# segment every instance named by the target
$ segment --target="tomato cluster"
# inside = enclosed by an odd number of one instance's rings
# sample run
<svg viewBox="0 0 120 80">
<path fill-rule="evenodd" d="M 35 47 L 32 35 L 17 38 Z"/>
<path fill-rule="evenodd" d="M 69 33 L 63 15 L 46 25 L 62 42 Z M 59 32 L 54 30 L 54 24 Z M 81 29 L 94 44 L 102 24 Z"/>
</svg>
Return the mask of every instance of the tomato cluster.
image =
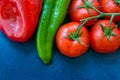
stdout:
<svg viewBox="0 0 120 80">
<path fill-rule="evenodd" d="M 83 54 L 88 50 L 89 46 L 91 46 L 93 50 L 99 53 L 112 53 L 118 49 L 120 45 L 120 30 L 117 25 L 117 24 L 120 20 L 120 6 L 120 2 L 117 2 L 117 0 L 99 0 L 101 1 L 95 0 L 72 0 L 69 9 L 69 13 L 71 21 L 71 22 L 65 24 L 60 27 L 56 35 L 56 44 L 60 52 L 64 55 L 70 57 L 75 57 L 79 56 Z M 90 30 L 86 29 L 89 28 L 86 26 L 89 26 Z M 102 15 L 104 12 L 104 16 Z M 116 14 L 118 15 L 114 15 L 112 14 Z M 85 23 L 82 22 L 84 21 Z"/>
</svg>

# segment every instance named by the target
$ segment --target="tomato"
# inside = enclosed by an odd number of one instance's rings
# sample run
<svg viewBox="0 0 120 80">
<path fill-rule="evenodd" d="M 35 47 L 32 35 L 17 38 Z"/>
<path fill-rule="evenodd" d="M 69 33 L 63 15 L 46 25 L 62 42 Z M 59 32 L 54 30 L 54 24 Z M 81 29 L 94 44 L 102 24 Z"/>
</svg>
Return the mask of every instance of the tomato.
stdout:
<svg viewBox="0 0 120 80">
<path fill-rule="evenodd" d="M 100 0 L 101 7 L 101 11 L 107 13 L 113 13 L 120 12 L 120 5 L 119 5 L 116 3 L 114 2 L 118 0 Z M 117 17 L 114 17 L 113 21 L 115 22 L 119 22 L 120 20 L 120 16 L 115 16 Z M 106 19 L 110 19 L 110 17 L 105 17 Z"/>
<path fill-rule="evenodd" d="M 41 11 L 42 5 L 42 0 L 0 0 L 0 28 L 8 37 L 10 39 L 14 41 L 23 42 L 27 41 L 32 35 L 34 32 L 37 26 L 39 16 Z"/>
<path fill-rule="evenodd" d="M 90 33 L 90 37 L 91 45 L 94 50 L 99 53 L 111 53 L 115 51 L 119 48 L 120 42 L 120 32 L 119 28 L 114 24 L 116 23 L 112 23 L 111 28 L 111 30 L 112 28 L 111 33 L 107 32 L 109 26 L 109 22 L 111 21 L 108 20 L 101 20 L 99 21 L 91 28 Z M 99 25 L 103 25 L 105 29 L 104 29 Z M 109 37 L 108 39 L 108 35 L 112 35 Z"/>
<path fill-rule="evenodd" d="M 61 26 L 56 35 L 56 44 L 60 52 L 64 55 L 70 57 L 76 57 L 81 55 L 86 52 L 89 46 L 89 34 L 87 29 L 83 26 L 79 32 L 80 34 L 81 32 L 81 36 L 78 37 L 78 38 L 82 43 L 79 42 L 75 40 L 73 40 L 67 37 L 71 35 L 70 34 L 74 33 L 78 27 L 79 25 L 79 23 L 77 22 L 70 22 L 68 23 L 67 23 Z"/>
<path fill-rule="evenodd" d="M 95 16 L 99 14 L 94 10 L 93 9 L 89 9 L 89 11 L 86 8 L 78 8 L 79 6 L 84 6 L 85 3 L 83 2 L 83 0 L 73 0 L 71 2 L 69 10 L 70 11 L 69 14 L 72 21 L 75 21 L 75 22 L 80 22 L 81 19 L 87 18 L 92 16 Z M 93 6 L 97 8 L 100 6 L 99 2 L 97 0 L 88 0 L 89 2 L 92 2 L 92 6 Z M 93 19 L 88 21 L 88 22 L 85 24 L 85 26 L 90 26 L 93 24 L 97 21 L 97 19 Z M 87 1 L 87 0 L 84 0 L 84 1 Z M 92 1 L 93 1 L 93 2 Z"/>
</svg>

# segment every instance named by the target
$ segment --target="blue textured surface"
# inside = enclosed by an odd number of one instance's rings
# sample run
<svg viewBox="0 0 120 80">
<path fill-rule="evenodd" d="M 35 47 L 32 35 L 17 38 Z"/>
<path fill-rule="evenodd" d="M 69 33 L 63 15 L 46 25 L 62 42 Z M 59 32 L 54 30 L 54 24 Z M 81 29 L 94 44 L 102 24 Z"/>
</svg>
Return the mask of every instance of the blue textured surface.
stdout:
<svg viewBox="0 0 120 80">
<path fill-rule="evenodd" d="M 13 42 L 7 39 L 1 31 L 0 34 L 0 80 L 120 80 L 120 49 L 114 53 L 112 54 L 103 55 L 95 53 L 91 48 L 83 55 L 79 57 L 72 59 L 74 58 L 69 58 L 64 56 L 60 54 L 56 47 L 57 46 L 54 46 L 53 53 L 54 54 L 52 63 L 49 65 L 44 65 L 38 57 L 35 42 L 35 37 L 33 37 L 26 43 L 19 43 Z"/>
<path fill-rule="evenodd" d="M 120 49 L 115 52 L 116 53 L 110 54 L 104 54 L 104 55 L 96 53 L 90 48 L 89 49 L 85 54 L 79 57 L 75 58 L 69 58 L 62 55 L 60 53 L 57 49 L 55 45 L 54 44 L 53 53 L 53 59 L 51 64 L 49 65 L 44 65 L 37 55 L 37 52 L 35 42 L 35 34 L 28 42 L 24 43 L 18 43 L 10 41 L 0 30 L 0 80 L 120 80 Z"/>
</svg>

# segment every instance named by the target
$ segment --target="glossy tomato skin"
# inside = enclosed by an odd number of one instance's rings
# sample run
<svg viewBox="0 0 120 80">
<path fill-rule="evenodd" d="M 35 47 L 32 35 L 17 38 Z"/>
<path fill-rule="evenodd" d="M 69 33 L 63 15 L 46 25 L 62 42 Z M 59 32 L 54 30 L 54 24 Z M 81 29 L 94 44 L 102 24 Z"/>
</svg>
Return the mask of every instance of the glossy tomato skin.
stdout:
<svg viewBox="0 0 120 80">
<path fill-rule="evenodd" d="M 0 28 L 8 37 L 10 39 L 14 41 L 20 42 L 24 42 L 28 40 L 31 37 L 35 30 L 37 26 L 39 16 L 41 11 L 42 5 L 42 0 L 0 0 Z"/>
<path fill-rule="evenodd" d="M 69 13 L 71 20 L 76 22 L 80 22 L 81 19 L 87 18 L 91 16 L 88 12 L 86 8 L 78 8 L 76 7 L 83 6 L 84 6 L 84 2 L 83 4 L 82 0 L 72 0 L 70 5 L 69 10 L 70 12 Z M 93 20 L 89 20 L 85 25 L 86 26 L 90 26 L 94 24 L 97 20 L 98 19 L 91 19 Z M 87 1 L 92 2 L 93 1 L 92 5 L 95 7 L 99 7 L 100 5 L 98 1 L 96 0 L 89 0 Z M 95 10 L 91 9 L 90 10 L 90 11 L 92 15 L 93 16 L 99 15 L 98 14 Z M 85 1 L 86 1 L 87 0 L 85 0 Z"/>
<path fill-rule="evenodd" d="M 120 6 L 115 3 L 114 0 L 100 0 L 101 9 L 99 9 L 103 12 L 108 13 L 113 13 L 120 12 Z M 120 20 L 120 16 L 115 16 L 117 17 L 114 17 L 113 21 L 115 22 L 119 22 Z M 110 19 L 110 17 L 105 17 L 105 19 Z"/>
<path fill-rule="evenodd" d="M 90 42 L 92 47 L 96 52 L 101 53 L 111 53 L 115 51 L 119 48 L 120 42 L 120 31 L 116 25 L 114 24 L 116 23 L 112 23 L 112 27 L 114 27 L 113 31 L 112 32 L 117 36 L 111 36 L 109 42 L 108 39 L 105 35 L 104 37 L 104 33 L 101 27 L 100 28 L 100 24 L 101 24 L 107 28 L 109 24 L 109 20 L 101 20 L 99 21 L 91 28 L 90 33 Z"/>
<path fill-rule="evenodd" d="M 89 46 L 89 34 L 87 29 L 83 26 L 81 30 L 79 31 L 83 33 L 82 34 L 79 38 L 84 44 L 84 45 L 79 43 L 79 42 L 76 41 L 69 38 L 68 37 L 70 33 L 74 33 L 77 28 L 79 25 L 79 23 L 75 22 L 71 22 L 67 23 L 61 26 L 56 35 L 56 44 L 60 52 L 64 55 L 70 57 L 76 57 L 81 55 L 86 52 Z"/>
</svg>

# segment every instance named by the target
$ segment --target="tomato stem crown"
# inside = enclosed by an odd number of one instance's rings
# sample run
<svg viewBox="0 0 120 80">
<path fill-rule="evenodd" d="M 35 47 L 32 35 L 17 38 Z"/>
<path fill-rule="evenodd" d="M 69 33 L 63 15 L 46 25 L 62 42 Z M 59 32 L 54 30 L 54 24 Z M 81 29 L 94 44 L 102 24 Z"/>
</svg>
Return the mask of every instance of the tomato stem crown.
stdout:
<svg viewBox="0 0 120 80">
<path fill-rule="evenodd" d="M 120 0 L 114 0 L 115 3 L 119 6 L 120 6 Z"/>
<path fill-rule="evenodd" d="M 101 24 L 100 25 L 104 33 L 104 36 L 107 37 L 108 41 L 110 41 L 110 37 L 113 36 L 114 36 L 116 35 L 112 32 L 114 28 L 115 27 L 109 27 L 107 28 Z"/>
<path fill-rule="evenodd" d="M 92 2 L 90 2 L 87 0 L 84 2 L 84 7 L 87 8 L 91 8 Z"/>
<path fill-rule="evenodd" d="M 86 20 L 82 22 L 80 23 L 82 24 L 80 24 L 75 32 L 76 33 L 69 33 L 71 34 L 67 37 L 73 40 L 77 40 L 76 41 L 81 43 L 82 44 L 83 44 L 82 40 L 81 42 L 79 38 L 82 34 L 82 32 L 79 32 L 84 24 L 88 21 Z"/>
<path fill-rule="evenodd" d="M 86 44 L 82 42 L 79 38 L 82 34 L 82 32 L 76 35 L 73 33 L 69 33 L 71 34 L 67 37 L 78 42 L 83 45 L 84 45 Z"/>
<path fill-rule="evenodd" d="M 90 15 L 91 17 L 92 15 L 92 14 L 90 10 L 91 8 L 91 6 L 94 0 L 93 0 L 90 2 L 87 0 L 86 1 L 82 0 L 82 2 L 85 4 L 83 6 L 79 6 L 76 8 L 86 8 L 88 12 Z"/>
</svg>

